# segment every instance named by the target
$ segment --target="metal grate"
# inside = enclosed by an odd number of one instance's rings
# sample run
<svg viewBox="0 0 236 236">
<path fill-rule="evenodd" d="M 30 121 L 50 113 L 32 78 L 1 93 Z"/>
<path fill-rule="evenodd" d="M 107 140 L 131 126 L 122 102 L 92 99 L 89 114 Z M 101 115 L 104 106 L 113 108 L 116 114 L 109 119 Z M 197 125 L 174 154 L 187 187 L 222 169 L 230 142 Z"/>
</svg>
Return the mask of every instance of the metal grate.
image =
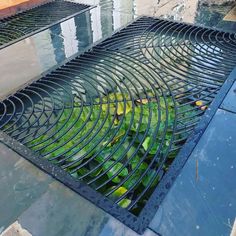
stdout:
<svg viewBox="0 0 236 236">
<path fill-rule="evenodd" d="M 47 3 L 31 9 L 7 18 L 0 20 L 0 48 L 9 43 L 18 39 L 22 39 L 22 37 L 26 38 L 30 34 L 38 32 L 38 31 L 57 23 L 62 21 L 62 19 L 79 13 L 90 7 L 87 5 L 81 4 L 65 1 L 54 1 Z"/>
<path fill-rule="evenodd" d="M 111 37 L 95 46 L 81 56 L 72 60 L 4 100 L 0 106 L 0 129 L 16 140 L 33 150 L 39 157 L 61 168 L 72 176 L 66 184 L 100 206 L 137 231 L 141 233 L 148 223 L 143 217 L 141 222 L 142 226 L 138 225 L 137 221 L 140 216 L 151 215 L 156 206 L 154 200 L 150 206 L 151 194 L 163 185 L 162 181 L 168 176 L 175 177 L 172 166 L 174 162 L 182 158 L 178 153 L 219 91 L 228 76 L 236 64 L 236 35 L 190 25 L 146 17 L 141 17 Z M 81 181 L 91 188 L 91 194 L 80 185 L 76 185 L 76 181 Z M 57 175 L 55 169 L 52 174 L 61 180 Z M 165 188 L 169 188 L 168 183 Z"/>
</svg>

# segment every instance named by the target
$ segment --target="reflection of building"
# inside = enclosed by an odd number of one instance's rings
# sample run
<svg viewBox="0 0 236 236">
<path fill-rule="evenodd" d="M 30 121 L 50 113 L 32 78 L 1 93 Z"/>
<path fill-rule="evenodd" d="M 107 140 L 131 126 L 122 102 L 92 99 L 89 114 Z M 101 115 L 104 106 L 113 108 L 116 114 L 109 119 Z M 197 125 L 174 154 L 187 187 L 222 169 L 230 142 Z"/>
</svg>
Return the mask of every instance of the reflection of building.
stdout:
<svg viewBox="0 0 236 236">
<path fill-rule="evenodd" d="M 54 49 L 55 58 L 58 63 L 62 62 L 65 58 L 71 57 L 74 54 L 91 44 L 93 40 L 91 21 L 91 16 L 90 12 L 85 12 L 82 14 L 80 14 L 73 18 L 54 26 L 50 29 L 51 33 L 52 42 Z"/>
<path fill-rule="evenodd" d="M 63 44 L 64 44 L 62 48 L 65 52 L 66 59 L 67 58 L 71 56 L 80 50 L 88 46 L 92 43 L 92 38 L 93 38 L 92 34 L 91 23 L 90 15 L 89 11 L 79 15 L 67 21 L 60 24 L 61 30 L 61 35 L 63 40 Z"/>
<path fill-rule="evenodd" d="M 78 40 L 76 36 L 76 29 L 75 22 L 74 18 L 72 18 L 65 22 L 63 22 L 60 24 L 61 30 L 61 34 L 63 39 L 65 55 L 66 57 L 67 58 L 71 56 L 76 52 L 77 52 L 78 48 Z"/>
<path fill-rule="evenodd" d="M 93 42 L 95 42 L 102 38 L 102 31 L 100 19 L 101 17 L 101 13 L 99 5 L 98 7 L 92 10 L 91 11 L 91 25 L 93 37 Z"/>
<path fill-rule="evenodd" d="M 100 21 L 101 19 L 102 36 L 105 37 L 109 35 L 113 32 L 113 14 L 112 10 L 113 6 L 113 1 L 107 0 L 100 0 L 101 17 Z"/>
<path fill-rule="evenodd" d="M 60 63 L 65 58 L 65 54 L 63 44 L 63 40 L 61 32 L 61 25 L 59 24 L 60 25 L 56 25 L 50 28 L 51 34 L 52 44 L 54 49 L 55 59 L 57 63 Z"/>
<path fill-rule="evenodd" d="M 40 63 L 41 70 L 44 71 L 49 69 L 56 64 L 55 56 L 52 42 L 51 35 L 49 30 L 47 30 L 42 32 L 36 36 L 34 37 L 33 35 L 33 42 L 36 53 L 37 56 Z"/>
<path fill-rule="evenodd" d="M 79 49 L 82 48 L 84 48 L 90 45 L 93 41 L 93 35 L 91 21 L 91 16 L 90 12 L 86 12 L 84 13 L 79 15 L 75 18 L 74 19 L 76 27 L 76 37 L 78 41 L 78 45 Z"/>
<path fill-rule="evenodd" d="M 114 7 L 113 16 L 114 28 L 115 30 L 123 26 L 129 22 L 133 20 L 133 16 L 134 10 L 133 1 L 120 0 L 121 1 L 114 1 Z"/>
</svg>

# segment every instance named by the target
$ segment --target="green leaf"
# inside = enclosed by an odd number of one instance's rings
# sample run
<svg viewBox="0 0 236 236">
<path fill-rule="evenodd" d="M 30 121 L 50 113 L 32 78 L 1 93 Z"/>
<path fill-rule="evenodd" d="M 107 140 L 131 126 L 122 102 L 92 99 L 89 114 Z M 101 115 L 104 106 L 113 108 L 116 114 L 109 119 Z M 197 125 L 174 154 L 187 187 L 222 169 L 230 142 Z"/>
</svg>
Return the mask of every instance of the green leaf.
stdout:
<svg viewBox="0 0 236 236">
<path fill-rule="evenodd" d="M 126 155 L 127 155 L 127 158 L 129 158 L 135 153 L 136 149 L 135 147 L 131 146 Z"/>
<path fill-rule="evenodd" d="M 117 113 L 118 115 L 122 115 L 124 112 L 124 107 L 123 103 L 119 102 L 117 105 Z"/>
<path fill-rule="evenodd" d="M 126 177 L 128 174 L 128 169 L 127 168 L 123 168 L 123 169 L 119 174 L 119 176 Z M 122 166 L 123 166 L 123 165 L 122 164 Z"/>
<path fill-rule="evenodd" d="M 111 178 L 115 175 L 116 175 L 118 171 L 122 170 L 116 177 L 112 179 L 113 182 L 118 183 L 120 182 L 120 178 L 118 176 L 124 177 L 128 175 L 128 169 L 123 167 L 123 164 L 119 163 L 119 162 L 117 163 L 109 170 L 108 169 L 113 165 L 111 164 L 114 164 L 114 161 L 106 161 L 108 162 L 104 163 L 103 168 L 105 170 L 108 170 L 107 175 L 110 179 Z"/>
<path fill-rule="evenodd" d="M 148 136 L 144 141 L 142 145 L 145 151 L 147 151 L 149 148 L 149 154 L 154 155 L 157 153 L 160 143 L 160 141 L 159 141 L 157 136 L 155 140 L 153 137 Z M 166 142 L 165 144 L 167 144 Z"/>
<path fill-rule="evenodd" d="M 117 115 L 120 115 L 127 114 L 131 111 L 132 107 L 132 103 L 130 102 L 125 101 L 123 102 L 118 102 L 117 105 Z"/>
<path fill-rule="evenodd" d="M 89 164 L 89 169 L 92 170 L 93 170 L 90 174 L 90 176 L 96 177 L 97 176 L 101 173 L 103 169 L 100 167 L 97 168 L 97 162 L 93 161 L 90 161 Z"/>
<path fill-rule="evenodd" d="M 112 179 L 112 182 L 117 183 L 117 184 L 120 183 L 121 180 L 120 179 L 117 175 L 116 177 Z"/>
<path fill-rule="evenodd" d="M 141 158 L 140 157 L 136 155 L 136 156 L 133 157 L 130 161 L 130 162 L 132 169 L 136 169 L 135 168 L 139 163 Z"/>
<path fill-rule="evenodd" d="M 151 138 L 149 136 L 147 137 L 146 138 L 142 144 L 142 146 L 143 146 L 145 151 L 147 151 L 150 143 Z"/>
<path fill-rule="evenodd" d="M 126 188 L 129 189 L 134 186 L 137 182 L 140 176 L 141 175 L 137 172 L 133 173 L 135 174 L 131 174 L 133 175 L 128 178 L 128 180 L 122 185 Z"/>
<path fill-rule="evenodd" d="M 124 187 L 122 186 L 120 187 L 112 193 L 112 197 L 113 196 L 117 198 L 121 197 L 123 195 L 127 192 L 127 189 Z"/>
<path fill-rule="evenodd" d="M 79 176 L 86 175 L 84 174 L 88 173 L 88 169 L 87 169 L 84 167 L 83 167 L 79 169 L 78 168 L 77 172 Z"/>
<path fill-rule="evenodd" d="M 125 208 L 126 208 L 130 205 L 131 201 L 130 199 L 122 199 L 118 204 L 120 207 Z"/>
<path fill-rule="evenodd" d="M 72 173 L 70 175 L 75 178 L 78 179 L 79 177 L 78 173 L 76 172 Z"/>
<path fill-rule="evenodd" d="M 156 173 L 154 170 L 152 170 L 148 171 L 148 172 L 144 177 L 142 180 L 142 183 L 146 188 L 147 186 L 154 177 Z M 153 186 L 153 183 L 152 184 Z"/>
<path fill-rule="evenodd" d="M 66 149 L 63 145 L 63 147 L 61 147 L 58 149 L 54 151 L 49 155 L 52 157 L 58 157 L 56 156 L 60 157 L 63 152 L 67 150 Z M 49 147 L 51 148 L 48 147 L 50 151 L 52 148 L 55 148 L 53 147 Z M 47 149 L 43 150 L 46 151 L 46 150 Z"/>
<path fill-rule="evenodd" d="M 69 162 L 73 162 L 76 161 L 82 157 L 82 156 L 86 154 L 85 150 L 80 150 L 79 152 L 68 159 L 65 161 Z"/>
<path fill-rule="evenodd" d="M 103 163 L 102 167 L 91 173 L 88 177 L 93 178 L 106 170 L 107 172 L 102 181 L 112 178 L 112 186 L 116 187 L 121 180 L 127 177 L 132 170 L 137 169 L 129 178 L 125 183 L 114 192 L 113 197 L 118 198 L 124 194 L 135 184 L 148 167 L 147 160 L 141 162 L 144 153 L 148 150 L 148 162 L 155 155 L 160 145 L 165 128 L 167 128 L 167 130 L 160 155 L 164 154 L 169 146 L 173 133 L 173 126 L 176 118 L 175 113 L 175 105 L 171 96 L 161 96 L 155 102 L 155 98 L 148 100 L 146 94 L 133 105 L 128 94 L 117 92 L 108 94 L 103 97 L 94 99 L 95 102 L 99 102 L 98 105 L 80 107 L 82 102 L 75 99 L 74 104 L 78 106 L 71 109 L 64 109 L 64 111 L 55 115 L 58 120 L 57 125 L 51 130 L 54 136 L 49 139 L 49 134 L 43 135 L 36 139 L 31 141 L 30 145 L 35 145 L 34 149 L 43 148 L 41 152 L 43 154 L 51 151 L 57 147 L 61 147 L 50 154 L 45 158 L 50 158 L 60 156 L 64 151 L 63 158 L 71 155 L 79 149 L 79 153 L 71 157 L 66 161 L 67 163 L 76 162 L 72 167 L 65 169 L 69 172 L 83 163 L 84 160 L 77 161 L 87 153 L 85 158 L 89 158 L 102 150 L 102 151 L 95 159 L 72 175 L 73 177 L 78 178 L 92 170 L 99 164 Z M 142 180 L 142 182 L 135 187 L 135 190 L 145 187 L 150 183 L 151 179 L 155 178 L 154 183 L 151 185 L 158 183 L 158 177 L 155 177 L 155 170 L 149 170 Z M 195 111 L 189 111 L 194 107 L 190 105 L 179 106 L 178 113 L 183 112 L 179 117 L 183 118 L 196 115 Z M 130 204 L 132 199 L 124 199 L 118 204 L 125 208 Z M 91 137 L 94 137 L 91 143 L 81 150 L 80 149 Z M 76 145 L 86 134 L 89 134 L 87 138 L 77 146 Z M 137 131 L 137 137 L 130 148 L 129 145 Z M 174 159 L 178 152 L 176 151 L 167 156 Z M 129 170 L 121 163 L 129 160 Z M 160 124 L 157 137 L 153 138 L 158 124 Z M 119 149 L 107 160 L 108 156 L 119 146 Z M 169 168 L 170 163 L 165 163 L 164 171 Z M 181 133 L 176 139 L 180 139 L 186 135 Z M 101 144 L 101 138 L 106 132 L 106 137 Z M 136 152 L 137 146 L 142 143 L 141 148 Z M 152 90 L 150 97 L 155 95 Z M 86 120 L 86 124 L 81 130 L 81 128 Z M 120 141 L 125 137 L 125 143 Z M 113 177 L 121 170 L 121 171 L 114 179 Z M 168 116 L 166 113 L 166 108 L 168 108 Z M 120 126 L 118 132 L 116 133 L 118 126 Z M 55 159 L 56 164 L 59 159 Z M 132 118 L 133 124 L 130 124 Z M 40 142 L 44 142 L 41 144 L 36 144 Z M 123 155 L 124 159 L 120 160 Z M 110 170 L 108 169 L 115 164 Z M 168 128 L 166 126 L 168 120 Z M 102 125 L 102 129 L 98 130 Z M 113 136 L 116 132 L 115 138 Z M 81 113 L 80 117 L 77 116 Z M 60 137 L 56 142 L 55 140 Z"/>
<path fill-rule="evenodd" d="M 134 169 L 139 165 L 139 163 L 140 165 L 137 170 L 135 171 L 139 171 L 139 172 L 141 175 L 143 171 L 144 172 L 148 167 L 148 164 L 144 162 L 141 163 L 141 164 L 140 163 L 141 160 L 141 158 L 137 157 L 136 157 L 131 161 L 131 165 L 132 169 Z"/>
<path fill-rule="evenodd" d="M 112 159 L 116 161 L 117 160 L 121 158 L 121 156 L 125 154 L 125 150 L 122 146 L 120 147 L 119 148 L 116 152 L 112 154 Z"/>
</svg>

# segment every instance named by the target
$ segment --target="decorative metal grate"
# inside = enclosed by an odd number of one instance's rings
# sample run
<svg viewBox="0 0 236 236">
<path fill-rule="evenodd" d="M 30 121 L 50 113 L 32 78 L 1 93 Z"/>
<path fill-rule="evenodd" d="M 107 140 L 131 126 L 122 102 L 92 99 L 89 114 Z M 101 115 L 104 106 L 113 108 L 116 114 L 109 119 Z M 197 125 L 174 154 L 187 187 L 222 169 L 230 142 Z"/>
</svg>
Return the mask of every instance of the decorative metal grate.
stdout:
<svg viewBox="0 0 236 236">
<path fill-rule="evenodd" d="M 90 49 L 82 55 L 72 60 L 21 90 L 5 99 L 0 106 L 0 129 L 16 140 L 30 149 L 42 159 L 49 162 L 70 174 L 69 180 L 64 181 L 64 177 L 60 179 L 58 172 L 54 169 L 52 174 L 78 192 L 108 211 L 138 232 L 142 232 L 150 219 L 151 212 L 157 207 L 155 201 L 150 202 L 153 192 L 159 189 L 167 175 L 173 179 L 177 173 L 173 171 L 173 162 L 180 162 L 183 156 L 177 155 L 196 125 L 219 91 L 228 76 L 236 64 L 236 35 L 195 26 L 147 17 L 141 17 L 109 38 Z M 78 180 L 87 185 L 76 185 Z M 163 198 L 163 188 L 158 197 Z M 89 186 L 89 190 L 84 191 L 85 186 Z M 168 189 L 170 184 L 166 184 L 164 188 Z M 142 221 L 137 224 L 142 215 Z"/>
<path fill-rule="evenodd" d="M 47 3 L 31 9 L 7 18 L 0 20 L 0 48 L 12 41 L 16 41 L 17 39 L 21 39 L 26 37 L 33 33 L 35 33 L 52 25 L 62 21 L 64 18 L 71 17 L 90 7 L 87 5 L 81 4 L 65 1 L 53 1 L 48 3 Z"/>
</svg>

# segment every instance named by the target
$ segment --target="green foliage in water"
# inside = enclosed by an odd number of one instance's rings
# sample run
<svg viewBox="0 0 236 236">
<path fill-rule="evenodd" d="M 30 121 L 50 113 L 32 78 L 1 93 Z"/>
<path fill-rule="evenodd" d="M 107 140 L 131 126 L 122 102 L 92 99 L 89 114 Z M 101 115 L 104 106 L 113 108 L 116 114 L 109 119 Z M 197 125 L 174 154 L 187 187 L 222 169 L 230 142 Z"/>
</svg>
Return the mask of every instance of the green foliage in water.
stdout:
<svg viewBox="0 0 236 236">
<path fill-rule="evenodd" d="M 129 100 L 129 96 L 117 93 L 106 96 L 101 99 L 96 99 L 94 105 L 90 106 L 83 106 L 75 101 L 73 109 L 65 109 L 56 115 L 58 122 L 47 132 L 28 144 L 33 149 L 52 162 L 61 166 L 74 177 L 78 179 L 82 177 L 85 182 L 93 181 L 92 185 L 95 187 L 104 185 L 97 190 L 104 194 L 111 193 L 109 197 L 115 200 L 132 188 L 133 190 L 124 199 L 119 202 L 120 206 L 125 208 L 129 206 L 134 195 L 139 193 L 148 186 L 155 187 L 159 180 L 160 176 L 156 176 L 156 170 L 158 167 L 158 162 L 153 162 L 154 158 L 161 160 L 168 152 L 173 135 L 173 131 L 176 114 L 175 113 L 175 106 L 171 97 L 160 97 L 158 100 L 154 99 L 142 99 L 133 101 Z M 163 167 L 162 174 L 166 171 L 176 154 L 176 152 L 169 155 L 168 160 Z M 144 177 L 139 181 L 141 174 Z"/>
</svg>

